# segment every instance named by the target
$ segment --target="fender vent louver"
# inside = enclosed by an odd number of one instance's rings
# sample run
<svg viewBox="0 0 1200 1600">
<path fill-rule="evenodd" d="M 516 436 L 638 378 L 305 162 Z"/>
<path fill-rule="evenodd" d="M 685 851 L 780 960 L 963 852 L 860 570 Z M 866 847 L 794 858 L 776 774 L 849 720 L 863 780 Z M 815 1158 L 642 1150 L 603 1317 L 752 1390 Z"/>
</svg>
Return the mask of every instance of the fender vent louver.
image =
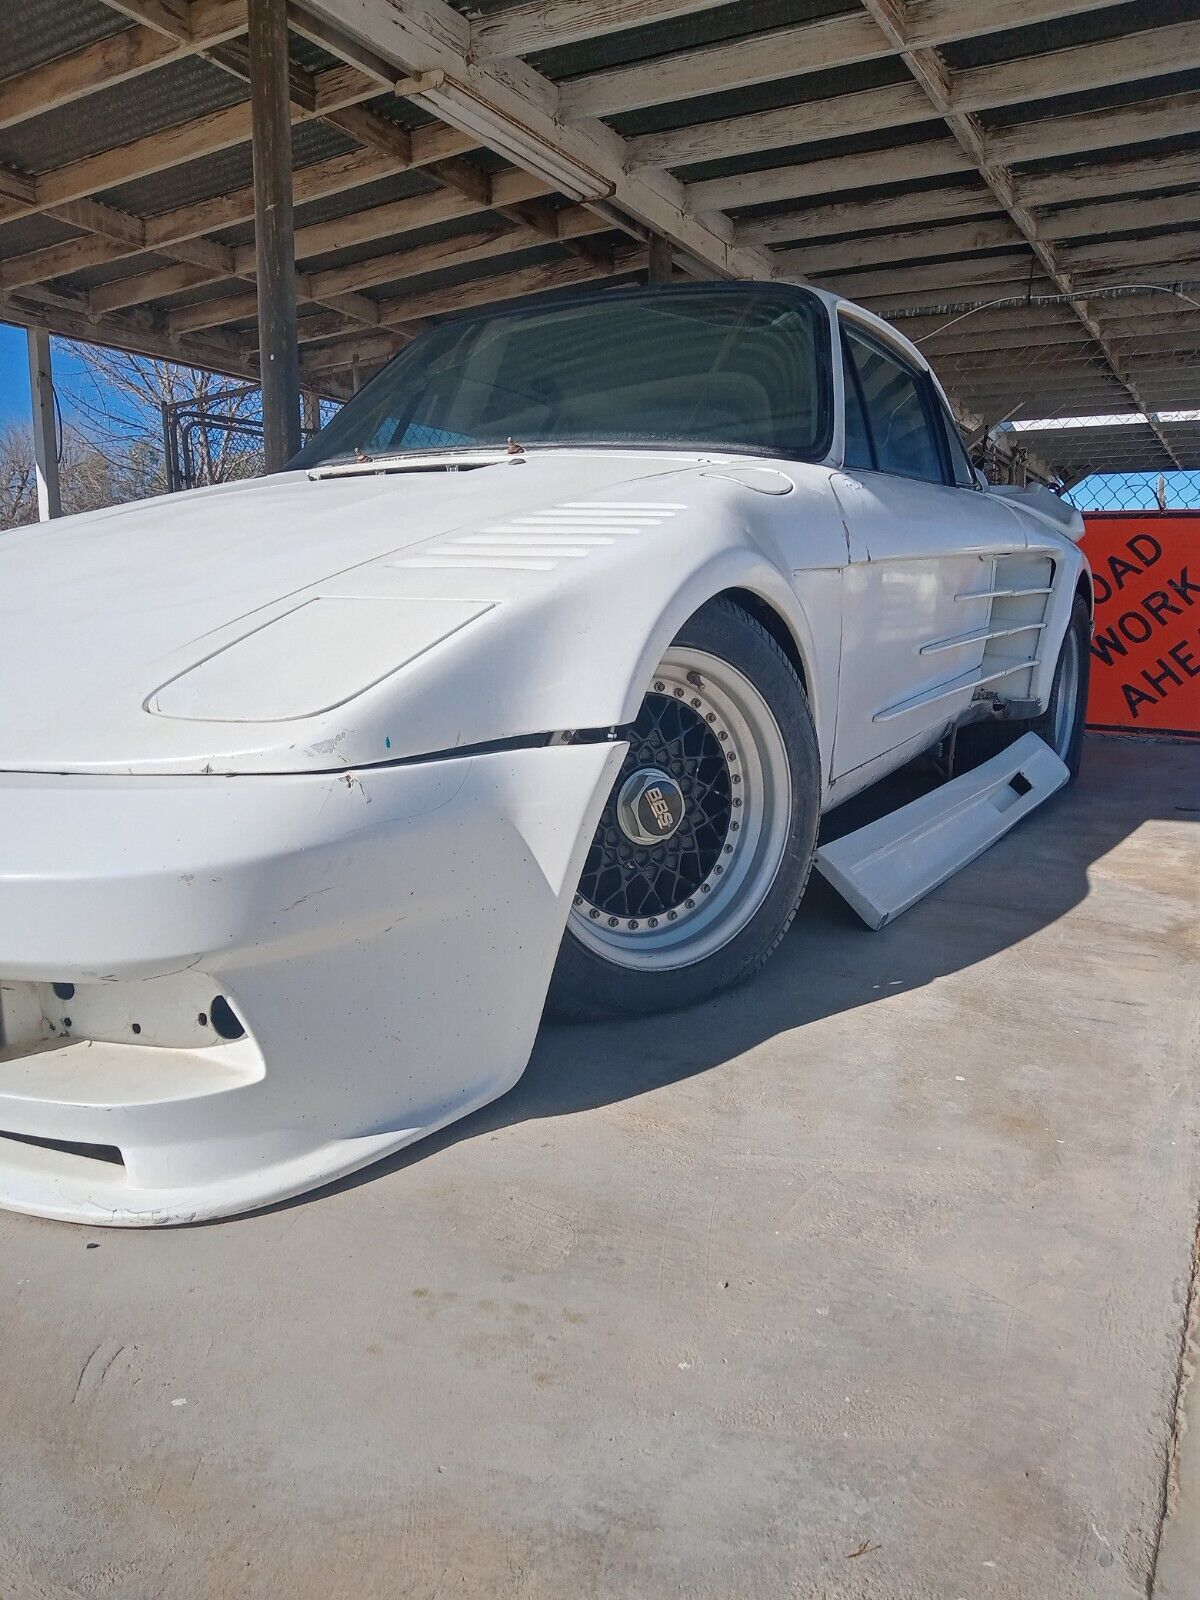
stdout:
<svg viewBox="0 0 1200 1600">
<path fill-rule="evenodd" d="M 623 540 L 661 526 L 685 508 L 681 505 L 631 502 L 568 502 L 545 510 L 515 516 L 468 533 L 449 534 L 420 553 L 397 560 L 393 565 L 408 570 L 475 570 L 551 572 L 564 562 L 580 561 Z"/>
</svg>

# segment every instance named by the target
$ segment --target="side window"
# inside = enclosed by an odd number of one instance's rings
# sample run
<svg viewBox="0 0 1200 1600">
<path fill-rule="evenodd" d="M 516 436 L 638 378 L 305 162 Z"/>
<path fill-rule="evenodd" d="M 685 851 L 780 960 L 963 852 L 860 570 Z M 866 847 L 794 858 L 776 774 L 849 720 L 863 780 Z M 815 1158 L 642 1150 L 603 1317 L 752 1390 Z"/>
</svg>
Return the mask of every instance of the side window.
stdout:
<svg viewBox="0 0 1200 1600">
<path fill-rule="evenodd" d="M 945 434 L 948 446 L 951 467 L 956 485 L 974 489 L 978 487 L 973 467 L 963 442 L 955 419 L 944 405 L 940 405 Z"/>
<path fill-rule="evenodd" d="M 852 359 L 843 340 L 843 353 L 845 400 L 845 440 L 844 463 L 845 467 L 871 470 L 874 466 L 874 457 L 860 390 Z"/>
<path fill-rule="evenodd" d="M 858 378 L 874 448 L 877 470 L 937 483 L 944 482 L 938 442 L 918 374 L 879 345 L 846 328 L 846 343 Z"/>
</svg>

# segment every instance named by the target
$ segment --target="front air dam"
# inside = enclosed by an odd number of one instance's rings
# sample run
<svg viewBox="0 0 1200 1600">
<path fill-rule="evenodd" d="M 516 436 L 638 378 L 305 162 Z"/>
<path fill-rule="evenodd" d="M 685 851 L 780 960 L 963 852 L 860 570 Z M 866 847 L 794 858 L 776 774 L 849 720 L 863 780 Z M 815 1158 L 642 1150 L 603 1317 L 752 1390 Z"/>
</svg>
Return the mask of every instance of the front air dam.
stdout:
<svg viewBox="0 0 1200 1600">
<path fill-rule="evenodd" d="M 502 1094 L 525 1069 L 583 854 L 626 748 L 618 742 L 523 749 L 323 775 L 130 778 L 4 774 L 0 791 L 0 1206 L 90 1224 L 177 1223 L 228 1215 L 294 1195 L 372 1162 Z"/>
</svg>

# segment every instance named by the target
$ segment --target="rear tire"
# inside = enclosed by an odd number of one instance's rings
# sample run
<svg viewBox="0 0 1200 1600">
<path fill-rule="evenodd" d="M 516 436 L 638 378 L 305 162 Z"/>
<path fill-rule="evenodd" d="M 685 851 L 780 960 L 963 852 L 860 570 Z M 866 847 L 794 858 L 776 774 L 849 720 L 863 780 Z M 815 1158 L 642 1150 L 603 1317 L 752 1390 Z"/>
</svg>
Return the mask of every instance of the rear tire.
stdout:
<svg viewBox="0 0 1200 1600">
<path fill-rule="evenodd" d="M 769 632 L 732 602 L 721 598 L 705 605 L 678 633 L 649 687 L 626 757 L 593 839 L 552 978 L 547 1002 L 551 1015 L 574 1020 L 649 1014 L 693 1005 L 747 978 L 764 964 L 790 925 L 806 887 L 815 849 L 821 790 L 819 752 L 807 696 L 791 663 Z M 657 813 L 669 835 L 654 837 Z"/>
<path fill-rule="evenodd" d="M 1064 761 L 1073 783 L 1080 771 L 1090 671 L 1091 616 L 1083 595 L 1077 595 L 1058 658 L 1046 711 L 1036 718 L 975 724 L 959 730 L 954 767 L 956 773 L 968 771 L 1004 749 L 1028 731 L 1038 734 Z"/>
</svg>

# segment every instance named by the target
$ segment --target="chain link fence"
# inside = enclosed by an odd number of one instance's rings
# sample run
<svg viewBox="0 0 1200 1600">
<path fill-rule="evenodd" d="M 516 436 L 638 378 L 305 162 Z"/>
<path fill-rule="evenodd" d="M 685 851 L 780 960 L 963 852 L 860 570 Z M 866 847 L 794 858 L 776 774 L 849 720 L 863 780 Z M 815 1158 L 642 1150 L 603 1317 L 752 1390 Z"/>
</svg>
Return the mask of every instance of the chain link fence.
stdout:
<svg viewBox="0 0 1200 1600">
<path fill-rule="evenodd" d="M 241 386 L 200 396 L 192 396 L 162 405 L 163 439 L 168 489 L 173 492 L 221 482 L 237 481 L 258 476 L 265 471 L 261 391 L 254 386 Z M 339 404 L 308 393 L 304 395 L 302 437 L 306 442 L 336 413 Z"/>
<path fill-rule="evenodd" d="M 1038 294 L 927 306 L 894 317 L 899 327 L 921 347 L 963 414 L 979 420 L 972 443 L 977 464 L 999 481 L 1046 480 L 1060 487 L 1080 509 L 1146 511 L 1200 508 L 1200 283 L 1132 284 L 1095 287 L 1080 295 Z"/>
</svg>

